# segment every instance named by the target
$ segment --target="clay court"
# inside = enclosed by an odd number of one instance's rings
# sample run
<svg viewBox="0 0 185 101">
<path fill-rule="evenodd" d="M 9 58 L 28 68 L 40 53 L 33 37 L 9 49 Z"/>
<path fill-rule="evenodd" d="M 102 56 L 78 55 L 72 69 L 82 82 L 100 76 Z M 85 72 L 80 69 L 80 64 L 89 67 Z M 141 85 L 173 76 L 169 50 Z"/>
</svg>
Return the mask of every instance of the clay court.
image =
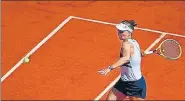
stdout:
<svg viewBox="0 0 185 101">
<path fill-rule="evenodd" d="M 105 77 L 97 73 L 97 71 L 113 63 L 119 58 L 120 42 L 117 36 L 117 32 L 114 25 L 125 19 L 136 21 L 138 25 L 134 33 L 134 37 L 139 43 L 142 50 L 151 50 L 158 46 L 159 43 L 164 40 L 170 38 L 177 40 L 181 44 L 183 52 L 181 57 L 177 60 L 168 60 L 160 56 L 152 54 L 143 58 L 142 63 L 142 71 L 147 83 L 147 100 L 167 100 L 171 99 L 180 100 L 185 100 L 185 53 L 184 55 L 185 49 L 185 12 L 185 2 L 181 1 L 148 1 L 93 1 L 40 1 L 2 1 L 2 63 L 1 74 L 2 100 L 104 100 L 108 92 L 114 83 L 119 77 L 119 69 L 113 71 Z M 30 62 L 26 64 L 22 63 L 23 58 L 30 55 Z M 152 44 L 157 40 L 158 40 L 157 44 Z"/>
</svg>

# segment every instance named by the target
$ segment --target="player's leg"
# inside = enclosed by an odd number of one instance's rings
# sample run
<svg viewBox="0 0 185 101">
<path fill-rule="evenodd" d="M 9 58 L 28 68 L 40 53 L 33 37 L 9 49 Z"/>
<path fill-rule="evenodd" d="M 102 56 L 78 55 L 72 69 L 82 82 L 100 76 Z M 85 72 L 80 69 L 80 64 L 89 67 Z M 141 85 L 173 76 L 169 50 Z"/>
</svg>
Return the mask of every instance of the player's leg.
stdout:
<svg viewBox="0 0 185 101">
<path fill-rule="evenodd" d="M 107 100 L 122 100 L 126 98 L 126 95 L 119 91 L 115 88 L 113 87 L 110 91 L 106 99 Z"/>
<path fill-rule="evenodd" d="M 118 81 L 110 91 L 107 97 L 107 100 L 116 100 L 121 99 L 122 100 L 126 98 L 126 95 L 124 93 L 125 90 L 124 89 L 125 86 L 123 80 L 122 82 L 121 77 Z"/>
<path fill-rule="evenodd" d="M 129 96 L 129 100 L 134 101 L 144 101 L 146 99 L 134 97 L 133 96 Z"/>
<path fill-rule="evenodd" d="M 116 93 L 115 95 L 112 88 L 110 91 L 111 92 L 109 92 L 107 97 L 106 100 L 116 100 L 117 98 Z"/>
</svg>

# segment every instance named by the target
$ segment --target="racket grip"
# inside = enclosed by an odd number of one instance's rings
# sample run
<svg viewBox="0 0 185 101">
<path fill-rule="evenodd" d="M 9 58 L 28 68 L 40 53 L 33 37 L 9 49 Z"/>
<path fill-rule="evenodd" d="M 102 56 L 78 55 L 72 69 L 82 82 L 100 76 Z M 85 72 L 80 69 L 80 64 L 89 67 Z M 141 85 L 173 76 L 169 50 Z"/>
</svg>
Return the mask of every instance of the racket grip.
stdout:
<svg viewBox="0 0 185 101">
<path fill-rule="evenodd" d="M 155 52 L 153 51 L 148 51 L 143 53 L 146 55 L 151 54 Z"/>
</svg>

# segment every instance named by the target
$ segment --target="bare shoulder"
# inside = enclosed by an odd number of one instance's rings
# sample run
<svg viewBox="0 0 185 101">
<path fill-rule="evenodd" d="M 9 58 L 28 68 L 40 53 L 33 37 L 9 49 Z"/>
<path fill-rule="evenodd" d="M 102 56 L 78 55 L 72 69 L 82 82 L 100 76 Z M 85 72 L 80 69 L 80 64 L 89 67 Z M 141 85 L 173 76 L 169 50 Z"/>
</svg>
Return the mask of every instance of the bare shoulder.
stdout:
<svg viewBox="0 0 185 101">
<path fill-rule="evenodd" d="M 125 49 L 132 48 L 134 46 L 128 41 L 126 41 L 122 43 L 122 48 Z"/>
<path fill-rule="evenodd" d="M 125 57 L 129 58 L 131 51 L 131 43 L 127 41 L 126 41 L 122 43 L 122 50 L 123 56 L 127 56 Z"/>
</svg>

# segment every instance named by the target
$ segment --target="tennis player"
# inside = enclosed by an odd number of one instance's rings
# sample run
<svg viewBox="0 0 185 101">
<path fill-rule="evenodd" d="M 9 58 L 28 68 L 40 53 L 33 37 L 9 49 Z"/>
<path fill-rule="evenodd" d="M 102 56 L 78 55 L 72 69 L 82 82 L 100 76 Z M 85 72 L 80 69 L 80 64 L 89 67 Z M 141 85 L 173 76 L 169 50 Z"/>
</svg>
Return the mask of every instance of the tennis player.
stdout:
<svg viewBox="0 0 185 101">
<path fill-rule="evenodd" d="M 137 41 L 133 39 L 132 34 L 133 36 L 134 27 L 137 25 L 134 20 L 123 20 L 125 21 L 121 21 L 121 23 L 116 25 L 118 32 L 119 39 L 121 40 L 121 48 L 120 57 L 118 61 L 111 65 L 106 68 L 99 71 L 101 74 L 106 75 L 111 71 L 116 68 L 119 67 L 121 68 L 121 77 L 118 81 L 113 87 L 109 93 L 107 97 L 107 100 L 123 100 L 127 98 L 127 97 L 131 100 L 145 100 L 146 96 L 146 83 L 141 71 L 141 59 L 142 55 L 140 49 L 140 47 Z"/>
</svg>

